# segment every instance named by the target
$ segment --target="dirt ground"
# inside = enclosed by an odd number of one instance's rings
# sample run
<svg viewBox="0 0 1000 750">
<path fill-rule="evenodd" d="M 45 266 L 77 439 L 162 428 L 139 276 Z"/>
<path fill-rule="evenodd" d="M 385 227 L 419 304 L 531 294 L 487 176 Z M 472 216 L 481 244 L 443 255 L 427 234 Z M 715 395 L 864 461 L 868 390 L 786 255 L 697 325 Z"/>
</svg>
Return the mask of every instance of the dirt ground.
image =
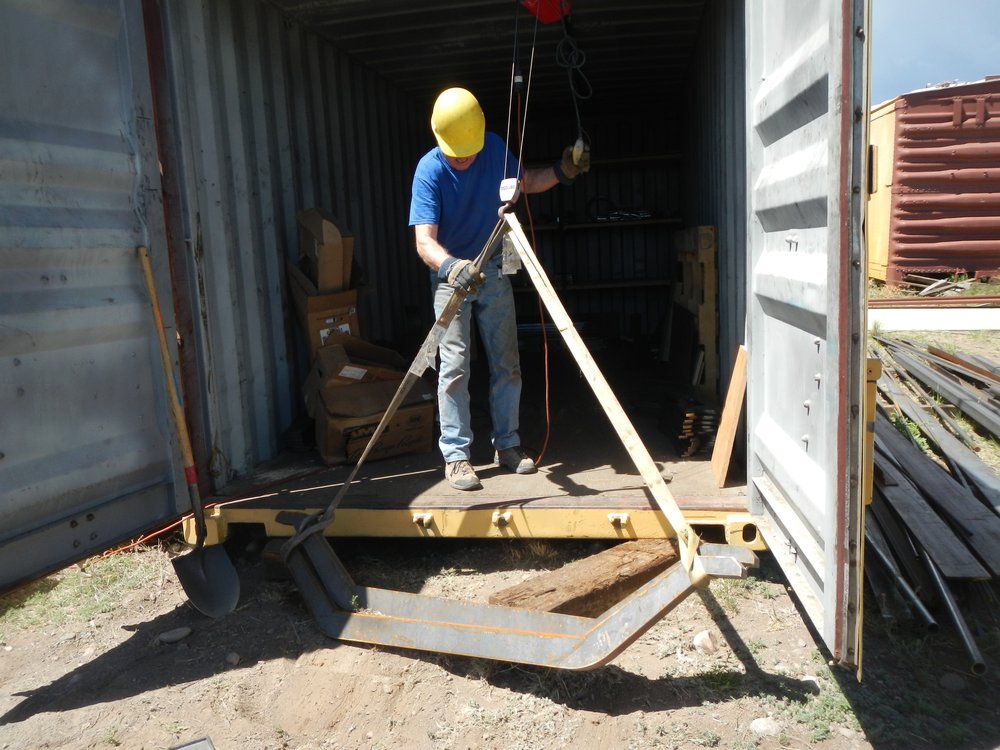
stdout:
<svg viewBox="0 0 1000 750">
<path fill-rule="evenodd" d="M 239 609 L 222 620 L 208 619 L 189 606 L 169 563 L 172 552 L 161 546 L 89 561 L 0 599 L 0 748 L 171 748 L 208 736 L 216 748 L 665 748 L 993 748 L 1000 745 L 1000 727 L 994 715 L 1000 692 L 995 674 L 973 677 L 949 627 L 932 637 L 913 625 L 886 623 L 871 609 L 866 626 L 864 681 L 858 685 L 852 672 L 830 666 L 769 555 L 746 581 L 715 580 L 709 589 L 686 600 L 607 667 L 577 673 L 335 642 L 322 636 L 283 569 L 260 558 L 260 539 L 230 539 L 243 587 Z M 452 598 L 485 601 L 491 592 L 605 547 L 604 542 L 352 541 L 334 545 L 357 582 Z M 993 597 L 991 615 L 977 621 L 979 644 L 992 670 L 1000 658 L 1000 631 Z M 710 633 L 715 652 L 703 653 L 692 645 L 701 631 Z"/>
<path fill-rule="evenodd" d="M 91 560 L 0 598 L 0 750 L 47 748 L 174 748 L 209 737 L 215 748 L 257 750 L 339 748 L 697 748 L 975 748 L 999 748 L 1000 588 L 979 584 L 956 590 L 988 669 L 982 678 L 969 673 L 970 662 L 943 612 L 940 631 L 932 635 L 915 622 L 884 620 L 869 596 L 865 603 L 864 678 L 859 685 L 853 672 L 833 666 L 773 560 L 766 552 L 747 580 L 715 580 L 710 588 L 690 597 L 604 668 L 578 673 L 336 642 L 322 635 L 283 568 L 262 558 L 263 539 L 236 535 L 226 544 L 241 577 L 242 595 L 236 612 L 214 621 L 189 606 L 169 561 L 181 548 L 164 544 Z M 605 548 L 608 542 L 431 540 L 337 540 L 334 547 L 358 583 L 463 600 L 486 601 L 491 593 Z M 991 335 L 973 334 L 960 341 L 962 349 L 997 350 Z M 707 631 L 715 649 L 695 649 Z"/>
</svg>

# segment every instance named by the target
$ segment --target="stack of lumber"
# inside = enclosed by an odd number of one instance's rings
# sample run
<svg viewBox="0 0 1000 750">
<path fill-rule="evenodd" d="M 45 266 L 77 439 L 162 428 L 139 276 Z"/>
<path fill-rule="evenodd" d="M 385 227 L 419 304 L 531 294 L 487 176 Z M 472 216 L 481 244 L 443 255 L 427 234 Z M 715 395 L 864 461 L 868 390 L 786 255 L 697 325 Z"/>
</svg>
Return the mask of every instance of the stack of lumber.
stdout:
<svg viewBox="0 0 1000 750">
<path fill-rule="evenodd" d="M 907 274 L 903 283 L 912 288 L 916 289 L 919 296 L 937 296 L 957 293 L 968 289 L 973 282 L 966 279 L 953 281 L 949 278 L 943 278 L 927 277 L 914 274 Z"/>
<path fill-rule="evenodd" d="M 974 605 L 975 596 L 989 594 L 982 584 L 1000 577 L 1000 475 L 979 457 L 980 446 L 1000 441 L 1000 366 L 988 360 L 915 344 L 899 338 L 877 337 L 873 347 L 884 368 L 878 384 L 880 400 L 875 426 L 875 480 L 872 500 L 866 520 L 866 577 L 885 616 L 917 616 L 935 630 L 938 616 L 945 616 L 953 623 L 971 660 L 971 671 L 981 674 L 986 668 L 963 610 Z"/>
<path fill-rule="evenodd" d="M 711 452 L 719 426 L 719 409 L 689 395 L 672 394 L 667 397 L 661 417 L 660 428 L 670 438 L 679 457 L 687 458 L 703 452 Z"/>
</svg>

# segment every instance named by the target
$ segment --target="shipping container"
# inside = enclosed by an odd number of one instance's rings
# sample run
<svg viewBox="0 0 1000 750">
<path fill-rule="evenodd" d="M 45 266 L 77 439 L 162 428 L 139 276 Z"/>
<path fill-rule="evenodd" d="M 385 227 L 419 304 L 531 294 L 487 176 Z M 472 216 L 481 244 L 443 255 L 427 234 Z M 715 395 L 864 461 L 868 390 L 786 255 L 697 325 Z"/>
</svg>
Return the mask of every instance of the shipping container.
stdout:
<svg viewBox="0 0 1000 750">
<path fill-rule="evenodd" d="M 866 225 L 869 277 L 892 284 L 903 282 L 909 274 L 929 276 L 966 275 L 971 277 L 1000 275 L 1000 172 L 996 166 L 1000 153 L 1000 76 L 991 76 L 982 81 L 925 89 L 903 94 L 873 108 L 870 115 L 871 181 Z"/>
<path fill-rule="evenodd" d="M 684 0 L 622 4 L 606 0 L 575 0 L 568 24 L 541 24 L 513 3 L 241 0 L 122 3 L 90 1 L 0 4 L 0 239 L 0 410 L 0 588 L 10 587 L 179 518 L 192 507 L 136 247 L 149 248 L 203 493 L 215 500 L 256 494 L 256 500 L 211 509 L 211 544 L 244 522 L 289 535 L 270 523 L 281 506 L 322 508 L 347 473 L 294 449 L 309 436 L 302 396 L 310 362 L 286 276 L 298 253 L 297 213 L 313 206 L 330 211 L 354 237 L 358 324 L 364 337 L 411 357 L 432 322 L 430 288 L 406 223 L 415 161 L 433 145 L 428 116 L 438 91 L 462 84 L 480 97 L 489 124 L 529 166 L 552 163 L 583 127 L 592 145 L 593 168 L 575 184 L 522 200 L 520 210 L 540 257 L 579 329 L 660 463 L 674 474 L 670 489 L 691 519 L 769 547 L 837 661 L 859 662 L 865 410 L 863 218 L 867 112 L 866 3 L 861 0 L 773 1 Z M 491 474 L 472 499 L 448 491 L 436 452 L 371 461 L 337 517 L 335 533 L 372 536 L 658 536 L 667 528 L 585 388 L 521 276 L 517 292 L 526 394 L 521 416 L 526 445 L 541 449 L 547 408 L 555 415 L 540 484 L 520 485 Z M 748 350 L 745 425 L 735 452 L 740 459 L 724 489 L 712 485 L 705 451 L 685 461 L 656 426 L 669 418 L 665 383 L 721 403 L 742 343 Z M 510 86 L 515 62 L 525 80 L 523 151 Z M 550 396 L 543 397 L 542 333 L 550 333 Z"/>
</svg>

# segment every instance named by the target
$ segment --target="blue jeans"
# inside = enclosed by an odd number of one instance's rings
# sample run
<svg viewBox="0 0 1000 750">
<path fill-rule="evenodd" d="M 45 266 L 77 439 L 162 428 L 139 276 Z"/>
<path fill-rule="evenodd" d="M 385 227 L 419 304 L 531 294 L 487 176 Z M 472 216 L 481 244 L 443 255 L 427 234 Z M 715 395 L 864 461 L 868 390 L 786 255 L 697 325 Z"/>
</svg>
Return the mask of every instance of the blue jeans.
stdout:
<svg viewBox="0 0 1000 750">
<path fill-rule="evenodd" d="M 500 274 L 500 256 L 499 252 L 483 269 L 487 280 L 464 301 L 441 341 L 439 349 L 440 360 L 438 386 L 440 429 L 439 448 L 446 463 L 470 458 L 470 447 L 473 441 L 469 390 L 472 347 L 472 321 L 474 317 L 485 350 L 490 373 L 489 384 L 489 402 L 492 425 L 491 442 L 497 450 L 518 446 L 519 408 L 522 381 L 519 358 L 514 298 L 509 278 Z M 434 292 L 434 313 L 439 316 L 454 290 L 449 284 L 437 282 Z"/>
</svg>

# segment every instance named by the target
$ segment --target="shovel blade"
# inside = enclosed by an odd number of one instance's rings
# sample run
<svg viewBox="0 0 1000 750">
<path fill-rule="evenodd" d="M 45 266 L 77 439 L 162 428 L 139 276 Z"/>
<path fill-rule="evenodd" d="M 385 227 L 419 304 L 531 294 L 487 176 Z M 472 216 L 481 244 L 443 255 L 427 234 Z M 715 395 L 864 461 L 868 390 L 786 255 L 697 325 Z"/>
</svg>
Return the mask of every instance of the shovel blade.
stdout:
<svg viewBox="0 0 1000 750">
<path fill-rule="evenodd" d="M 223 546 L 219 545 L 195 547 L 186 554 L 175 558 L 172 562 L 179 581 L 193 606 L 199 611 L 212 618 L 220 618 L 233 611 L 238 603 L 240 592 L 240 584 L 237 572 Z"/>
</svg>

